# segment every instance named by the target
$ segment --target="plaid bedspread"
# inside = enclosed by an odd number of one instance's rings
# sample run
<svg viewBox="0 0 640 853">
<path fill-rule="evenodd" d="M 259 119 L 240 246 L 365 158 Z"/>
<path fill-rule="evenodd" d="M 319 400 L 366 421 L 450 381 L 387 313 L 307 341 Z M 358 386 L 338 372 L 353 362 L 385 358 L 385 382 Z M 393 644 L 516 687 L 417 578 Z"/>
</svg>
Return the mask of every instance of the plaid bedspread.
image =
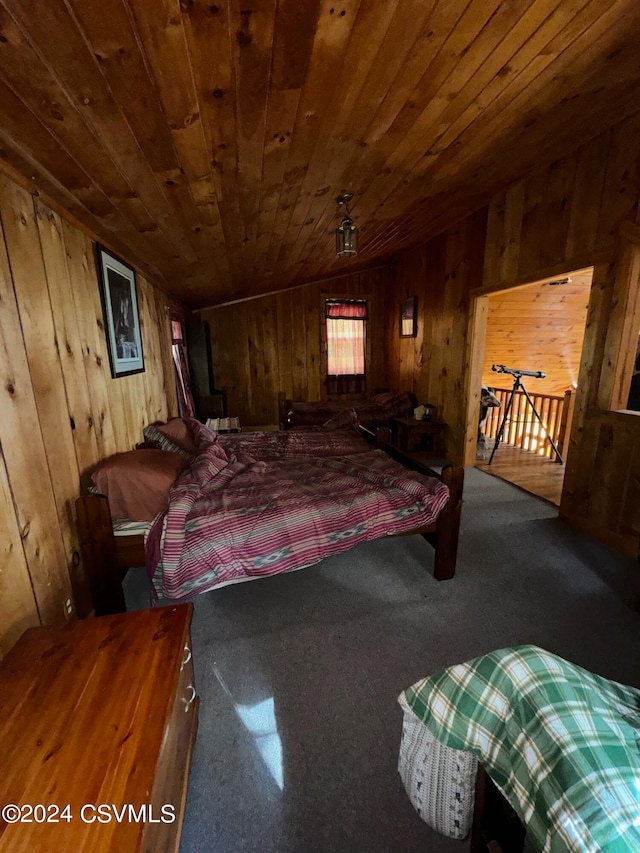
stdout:
<svg viewBox="0 0 640 853">
<path fill-rule="evenodd" d="M 230 461 L 217 439 L 204 447 L 172 488 L 163 532 L 163 515 L 156 519 L 146 543 L 147 566 L 158 596 L 182 599 L 226 583 L 250 577 L 266 576 L 310 565 L 330 555 L 352 548 L 357 543 L 411 530 L 434 521 L 448 498 L 448 489 L 441 481 L 407 470 L 379 450 L 342 457 L 314 458 L 307 456 L 255 462 Z"/>
<path fill-rule="evenodd" d="M 517 812 L 543 853 L 570 851 L 577 853 L 638 853 L 640 849 L 640 691 L 602 678 L 539 648 L 528 645 L 497 651 L 452 667 L 412 685 L 404 694 L 410 707 L 437 739 L 451 748 L 473 752 Z"/>
</svg>

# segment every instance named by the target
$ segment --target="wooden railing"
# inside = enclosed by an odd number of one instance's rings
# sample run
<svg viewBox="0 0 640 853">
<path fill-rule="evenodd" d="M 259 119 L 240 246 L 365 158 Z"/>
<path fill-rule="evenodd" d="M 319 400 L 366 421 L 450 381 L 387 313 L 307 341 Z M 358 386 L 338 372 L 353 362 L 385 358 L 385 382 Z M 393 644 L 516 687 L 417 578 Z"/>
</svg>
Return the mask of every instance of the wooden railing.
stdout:
<svg viewBox="0 0 640 853">
<path fill-rule="evenodd" d="M 545 395 L 528 393 L 542 420 L 544 427 L 537 420 L 524 393 L 518 390 L 515 394 L 505 426 L 502 439 L 504 443 L 559 462 L 548 438 L 554 441 L 562 457 L 566 462 L 566 456 L 576 393 L 568 389 L 563 396 Z M 494 392 L 500 401 L 502 406 L 490 408 L 484 431 L 488 438 L 490 445 L 494 442 L 501 424 L 512 389 L 494 388 Z"/>
</svg>

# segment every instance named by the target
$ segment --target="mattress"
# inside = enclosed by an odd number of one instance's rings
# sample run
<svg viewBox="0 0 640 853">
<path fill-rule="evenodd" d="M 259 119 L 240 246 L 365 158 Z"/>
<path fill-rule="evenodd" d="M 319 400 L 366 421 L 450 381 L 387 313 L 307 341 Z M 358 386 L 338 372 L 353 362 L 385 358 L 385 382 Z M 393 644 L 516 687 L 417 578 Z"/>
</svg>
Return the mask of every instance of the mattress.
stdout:
<svg viewBox="0 0 640 853">
<path fill-rule="evenodd" d="M 119 537 L 138 535 L 142 535 L 145 539 L 151 527 L 152 522 L 140 521 L 132 521 L 128 519 L 114 519 L 112 523 L 114 536 Z"/>
</svg>

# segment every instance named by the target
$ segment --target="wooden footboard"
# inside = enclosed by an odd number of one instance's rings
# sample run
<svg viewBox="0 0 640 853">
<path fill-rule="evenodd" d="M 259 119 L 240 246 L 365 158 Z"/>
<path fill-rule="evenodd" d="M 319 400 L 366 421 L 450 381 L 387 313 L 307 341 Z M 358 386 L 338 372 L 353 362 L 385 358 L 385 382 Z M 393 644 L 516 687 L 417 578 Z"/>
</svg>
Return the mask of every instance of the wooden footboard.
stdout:
<svg viewBox="0 0 640 853">
<path fill-rule="evenodd" d="M 410 535 L 421 534 L 435 550 L 434 577 L 438 580 L 451 579 L 455 574 L 463 498 L 464 468 L 447 462 L 440 471 L 431 468 L 418 459 L 399 450 L 390 444 L 390 431 L 384 427 L 373 431 L 360 426 L 359 431 L 366 439 L 378 449 L 382 449 L 407 468 L 440 479 L 449 488 L 449 499 L 434 524 L 399 535 Z"/>
<path fill-rule="evenodd" d="M 400 535 L 411 535 L 420 534 L 435 550 L 434 574 L 435 580 L 445 580 L 454 578 L 456 567 L 462 504 L 462 497 L 464 478 L 464 469 L 460 466 L 446 465 L 440 473 L 412 460 L 406 460 L 405 466 L 441 480 L 449 488 L 449 500 L 440 513 L 435 523 Z"/>
<path fill-rule="evenodd" d="M 448 501 L 437 519 L 435 532 L 422 534 L 435 549 L 434 577 L 438 580 L 446 580 L 454 577 L 456 568 L 462 505 L 462 499 L 464 479 L 464 469 L 460 466 L 447 465 L 442 471 L 440 478 L 448 487 L 450 496 Z M 430 473 L 428 468 L 424 473 Z"/>
</svg>

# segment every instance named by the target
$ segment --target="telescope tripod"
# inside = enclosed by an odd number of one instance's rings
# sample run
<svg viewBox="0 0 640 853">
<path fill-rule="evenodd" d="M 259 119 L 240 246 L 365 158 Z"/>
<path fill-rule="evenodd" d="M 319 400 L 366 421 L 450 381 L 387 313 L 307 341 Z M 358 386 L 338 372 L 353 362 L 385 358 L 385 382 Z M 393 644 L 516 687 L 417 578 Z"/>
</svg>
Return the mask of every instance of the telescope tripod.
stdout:
<svg viewBox="0 0 640 853">
<path fill-rule="evenodd" d="M 522 381 L 522 374 L 514 373 L 514 384 L 505 408 L 503 417 L 498 431 L 493 449 L 490 457 L 488 463 L 490 465 L 501 441 L 505 426 L 508 420 L 509 413 L 511 409 L 515 394 L 520 390 L 523 392 L 534 414 L 539 422 L 557 457 L 558 462 L 563 463 L 562 457 L 555 443 L 549 434 L 545 425 Z"/>
</svg>

